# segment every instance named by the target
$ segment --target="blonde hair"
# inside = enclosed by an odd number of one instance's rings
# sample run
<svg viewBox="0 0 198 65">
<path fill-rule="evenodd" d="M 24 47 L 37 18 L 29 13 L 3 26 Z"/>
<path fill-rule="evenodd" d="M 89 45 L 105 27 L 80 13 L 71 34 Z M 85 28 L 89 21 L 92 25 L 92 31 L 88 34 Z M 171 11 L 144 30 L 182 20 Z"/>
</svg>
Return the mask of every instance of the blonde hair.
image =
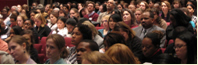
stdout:
<svg viewBox="0 0 198 65">
<path fill-rule="evenodd" d="M 165 3 L 169 10 L 171 10 L 171 6 L 169 2 L 167 1 L 162 1 L 164 2 L 160 2 L 162 3 L 160 4 Z"/>
<path fill-rule="evenodd" d="M 110 15 L 105 15 L 104 18 L 103 16 L 101 20 L 106 19 L 108 22 Z M 102 21 L 101 22 L 102 24 Z"/>
<path fill-rule="evenodd" d="M 82 61 L 84 59 L 92 63 L 93 64 L 113 64 L 113 63 L 110 57 L 105 54 L 101 53 L 97 51 L 95 51 L 86 53 L 82 56 Z"/>
<path fill-rule="evenodd" d="M 89 21 L 84 21 L 82 24 L 86 25 L 91 29 L 93 37 L 94 35 L 94 38 L 96 34 L 97 36 L 98 32 L 98 31 L 93 24 Z"/>
<path fill-rule="evenodd" d="M 40 20 L 41 20 L 41 27 L 44 27 L 46 23 L 46 21 L 42 14 L 41 13 L 37 13 L 39 14 L 36 14 L 34 18 L 36 19 L 36 18 Z"/>
<path fill-rule="evenodd" d="M 137 57 L 135 57 L 132 51 L 125 45 L 120 43 L 117 43 L 115 44 L 108 49 L 105 53 L 106 54 L 112 59 L 114 63 L 121 64 L 140 64 L 140 62 Z"/>
</svg>

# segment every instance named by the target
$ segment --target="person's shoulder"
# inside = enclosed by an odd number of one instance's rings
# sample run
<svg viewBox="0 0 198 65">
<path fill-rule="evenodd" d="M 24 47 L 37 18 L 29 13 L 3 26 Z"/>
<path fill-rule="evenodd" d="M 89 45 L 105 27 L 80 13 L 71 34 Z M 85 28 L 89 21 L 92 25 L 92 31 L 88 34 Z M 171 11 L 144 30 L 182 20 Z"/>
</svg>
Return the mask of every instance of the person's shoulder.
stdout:
<svg viewBox="0 0 198 65">
<path fill-rule="evenodd" d="M 156 30 L 164 31 L 164 29 L 158 26 L 154 25 L 154 28 L 156 28 Z"/>
<path fill-rule="evenodd" d="M 47 59 L 45 63 L 43 64 L 49 64 L 50 63 L 50 59 Z"/>
<path fill-rule="evenodd" d="M 138 26 L 138 27 L 131 29 L 135 31 L 136 30 L 140 30 L 138 29 L 142 28 L 142 26 Z"/>
</svg>

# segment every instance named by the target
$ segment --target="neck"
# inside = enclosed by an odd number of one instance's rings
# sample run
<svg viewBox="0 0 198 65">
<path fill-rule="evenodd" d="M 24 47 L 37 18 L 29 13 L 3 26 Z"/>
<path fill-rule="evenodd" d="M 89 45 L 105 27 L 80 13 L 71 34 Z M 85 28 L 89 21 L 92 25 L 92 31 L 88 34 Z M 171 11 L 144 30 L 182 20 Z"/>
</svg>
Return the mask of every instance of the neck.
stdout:
<svg viewBox="0 0 198 65">
<path fill-rule="evenodd" d="M 163 12 L 165 17 L 167 16 L 168 11 L 165 11 Z"/>
<path fill-rule="evenodd" d="M 56 57 L 54 58 L 50 58 L 50 64 L 54 64 L 56 61 L 60 59 L 60 57 Z"/>
<path fill-rule="evenodd" d="M 105 31 L 108 31 L 110 29 L 108 28 L 104 28 Z"/>
<path fill-rule="evenodd" d="M 181 64 L 187 64 L 187 58 L 183 59 L 181 59 Z"/>
<path fill-rule="evenodd" d="M 19 62 L 17 63 L 22 64 L 26 64 L 27 61 L 30 57 L 27 52 L 26 53 L 25 52 L 19 61 L 18 59 Z"/>
<path fill-rule="evenodd" d="M 90 14 L 94 11 L 90 11 L 89 14 Z"/>
<path fill-rule="evenodd" d="M 146 29 L 151 28 L 153 25 L 146 27 L 143 28 Z"/>
</svg>

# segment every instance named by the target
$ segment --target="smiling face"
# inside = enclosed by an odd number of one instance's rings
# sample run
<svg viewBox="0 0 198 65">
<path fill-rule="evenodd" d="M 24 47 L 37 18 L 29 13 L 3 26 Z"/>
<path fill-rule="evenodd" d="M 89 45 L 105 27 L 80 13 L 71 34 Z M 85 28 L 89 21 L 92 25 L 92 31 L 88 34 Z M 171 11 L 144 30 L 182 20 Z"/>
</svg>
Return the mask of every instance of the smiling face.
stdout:
<svg viewBox="0 0 198 65">
<path fill-rule="evenodd" d="M 88 52 L 91 52 L 91 49 L 89 47 L 89 43 L 85 42 L 80 42 L 78 46 L 77 47 L 77 60 L 80 65 L 82 62 L 82 55 Z"/>
<path fill-rule="evenodd" d="M 176 54 L 179 59 L 183 59 L 187 58 L 187 49 L 186 42 L 185 42 L 182 40 L 178 38 L 176 38 L 175 41 L 175 48 L 176 46 L 175 50 Z"/>
<path fill-rule="evenodd" d="M 72 44 L 77 46 L 83 38 L 83 34 L 78 30 L 80 29 L 76 27 L 76 29 L 75 27 L 72 34 L 72 38 L 71 42 Z"/>
<path fill-rule="evenodd" d="M 54 59 L 59 58 L 61 53 L 57 46 L 55 44 L 53 40 L 54 39 L 48 39 L 46 42 L 46 56 L 50 59 Z"/>
<path fill-rule="evenodd" d="M 24 50 L 27 48 L 23 45 L 19 45 L 18 43 L 14 42 L 11 40 L 8 45 L 10 53 L 14 58 L 16 60 L 21 60 L 21 58 L 24 54 Z M 25 43 L 24 42 L 24 44 L 25 44 Z"/>
</svg>

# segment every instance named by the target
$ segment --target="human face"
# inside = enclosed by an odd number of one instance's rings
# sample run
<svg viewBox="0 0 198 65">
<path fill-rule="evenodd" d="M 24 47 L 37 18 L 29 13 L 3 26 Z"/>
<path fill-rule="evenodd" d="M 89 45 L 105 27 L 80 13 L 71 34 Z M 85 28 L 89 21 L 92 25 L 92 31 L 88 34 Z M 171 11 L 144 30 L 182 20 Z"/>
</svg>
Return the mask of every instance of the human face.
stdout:
<svg viewBox="0 0 198 65">
<path fill-rule="evenodd" d="M 185 42 L 182 40 L 178 38 L 176 38 L 175 41 L 175 48 L 174 46 L 176 54 L 179 59 L 185 59 L 187 56 L 187 49 L 186 42 Z"/>
<path fill-rule="evenodd" d="M 99 7 L 99 11 L 103 12 L 103 7 L 102 5 Z"/>
<path fill-rule="evenodd" d="M 64 18 L 65 14 L 61 11 L 59 11 L 59 17 L 63 16 Z"/>
<path fill-rule="evenodd" d="M 32 13 L 30 14 L 31 18 L 30 16 L 31 20 L 34 20 L 35 13 Z"/>
<path fill-rule="evenodd" d="M 13 19 L 15 18 L 10 18 L 10 21 L 12 25 L 16 25 L 18 23 Z"/>
<path fill-rule="evenodd" d="M 146 5 L 142 2 L 140 3 L 140 7 L 143 11 L 144 10 L 146 9 Z"/>
<path fill-rule="evenodd" d="M 137 21 L 141 21 L 141 17 L 142 13 L 141 11 L 135 11 L 135 17 Z"/>
<path fill-rule="evenodd" d="M 23 25 L 23 21 L 22 17 L 18 16 L 17 18 L 17 22 L 18 26 L 22 27 Z"/>
<path fill-rule="evenodd" d="M 125 41 L 129 40 L 128 39 L 128 33 L 127 32 L 122 30 L 123 29 L 120 29 L 120 33 L 125 37 Z"/>
<path fill-rule="evenodd" d="M 57 21 L 57 19 L 54 15 L 50 14 L 50 19 L 52 24 L 55 24 Z"/>
<path fill-rule="evenodd" d="M 80 42 L 78 46 L 77 47 L 77 60 L 80 65 L 82 61 L 82 55 L 88 52 L 91 52 L 91 49 L 89 47 L 89 43 L 85 42 Z"/>
<path fill-rule="evenodd" d="M 82 7 L 83 9 L 82 4 L 78 4 L 78 9 L 82 9 Z"/>
<path fill-rule="evenodd" d="M 114 5 L 112 0 L 109 0 L 107 3 L 106 8 L 107 6 L 107 10 L 109 10 L 113 9 Z"/>
<path fill-rule="evenodd" d="M 30 34 L 25 34 L 21 36 L 25 37 L 29 44 L 29 46 L 32 45 L 31 38 Z"/>
<path fill-rule="evenodd" d="M 62 20 L 58 20 L 57 25 L 58 29 L 63 29 L 65 26 L 64 22 Z"/>
<path fill-rule="evenodd" d="M 16 60 L 21 60 L 21 58 L 24 54 L 25 49 L 26 51 L 26 46 L 25 45 L 27 44 L 23 43 L 24 44 L 20 45 L 18 43 L 11 41 L 10 41 L 8 45 L 10 53 L 14 58 Z"/>
<path fill-rule="evenodd" d="M 73 30 L 74 28 L 75 27 L 69 24 L 66 24 L 66 26 L 68 30 L 68 31 L 70 34 Z"/>
<path fill-rule="evenodd" d="M 53 59 L 60 58 L 60 57 L 61 51 L 60 53 L 61 49 L 60 51 L 56 45 L 55 44 L 57 43 L 54 43 L 53 38 L 52 40 L 51 38 L 47 40 L 46 43 L 46 57 L 50 58 L 48 59 Z"/>
<path fill-rule="evenodd" d="M 103 18 L 102 21 L 102 25 L 103 23 L 104 28 L 108 28 L 109 27 L 107 21 L 107 19 Z"/>
<path fill-rule="evenodd" d="M 121 5 L 117 5 L 118 10 L 121 11 L 122 10 L 122 6 Z"/>
<path fill-rule="evenodd" d="M 148 12 L 144 12 L 142 15 L 141 19 L 141 23 L 143 27 L 147 29 L 148 28 L 150 28 L 153 24 L 153 18 L 150 17 L 150 13 Z"/>
<path fill-rule="evenodd" d="M 42 22 L 40 19 L 36 18 L 35 17 L 34 21 L 37 27 L 40 27 Z"/>
<path fill-rule="evenodd" d="M 31 29 L 33 27 L 30 21 L 28 20 L 27 19 L 24 23 L 24 28 L 23 26 L 24 30 Z"/>
<path fill-rule="evenodd" d="M 114 27 L 116 23 L 117 22 L 114 22 L 112 18 L 110 18 L 109 23 L 109 27 L 112 29 L 114 29 Z"/>
<path fill-rule="evenodd" d="M 155 12 L 153 12 L 154 16 L 154 19 L 155 21 L 158 17 L 157 13 Z"/>
<path fill-rule="evenodd" d="M 75 28 L 74 29 L 72 33 L 72 38 L 71 42 L 72 44 L 77 46 L 83 38 L 83 34 L 81 33 L 77 27 Z"/>
<path fill-rule="evenodd" d="M 152 8 L 154 4 L 151 0 L 149 3 L 149 7 Z"/>
<path fill-rule="evenodd" d="M 82 64 L 92 64 L 92 63 L 85 59 L 83 59 L 82 62 Z"/>
<path fill-rule="evenodd" d="M 149 38 L 144 38 L 142 41 L 142 47 L 141 45 L 142 51 L 145 57 L 151 57 L 152 56 L 154 52 L 156 52 L 158 48 L 155 47 L 152 43 L 151 39 Z"/>
<path fill-rule="evenodd" d="M 134 5 L 129 5 L 128 8 L 129 10 L 134 11 L 136 10 L 134 9 L 136 9 Z"/>
<path fill-rule="evenodd" d="M 194 9 L 190 6 L 187 6 L 188 11 L 192 14 L 194 13 Z"/>
<path fill-rule="evenodd" d="M 70 18 L 74 17 L 78 18 L 78 15 L 75 11 L 71 10 L 70 11 Z"/>
<path fill-rule="evenodd" d="M 176 3 L 172 6 L 174 6 L 174 8 L 179 8 L 179 3 Z"/>
<path fill-rule="evenodd" d="M 95 11 L 94 10 L 94 5 L 92 4 L 88 4 L 87 9 L 89 12 Z"/>
<path fill-rule="evenodd" d="M 164 3 L 162 3 L 161 7 L 162 5 L 162 11 L 164 12 L 168 12 L 168 6 Z"/>
<path fill-rule="evenodd" d="M 132 17 L 131 16 L 129 12 L 128 11 L 124 11 L 123 14 L 123 21 L 127 24 L 131 24 Z"/>
<path fill-rule="evenodd" d="M 21 12 L 21 14 L 26 14 L 26 10 L 23 9 Z"/>
<path fill-rule="evenodd" d="M 99 4 L 97 2 L 95 5 L 96 10 L 97 9 L 99 9 Z"/>
<path fill-rule="evenodd" d="M 49 6 L 51 5 L 48 5 L 45 7 L 45 11 L 48 11 L 50 7 Z"/>
</svg>

